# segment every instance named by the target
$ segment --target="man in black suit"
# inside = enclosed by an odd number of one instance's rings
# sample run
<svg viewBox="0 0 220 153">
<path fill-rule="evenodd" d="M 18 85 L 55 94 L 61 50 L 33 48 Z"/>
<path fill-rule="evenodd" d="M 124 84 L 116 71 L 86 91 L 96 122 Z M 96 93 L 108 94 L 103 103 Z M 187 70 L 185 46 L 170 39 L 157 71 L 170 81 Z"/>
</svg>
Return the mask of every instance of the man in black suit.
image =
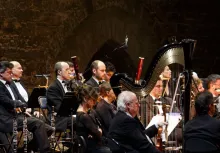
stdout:
<svg viewBox="0 0 220 153">
<path fill-rule="evenodd" d="M 184 141 L 186 141 L 190 138 L 198 138 L 206 140 L 215 144 L 219 146 L 220 144 L 220 121 L 215 118 L 212 117 L 215 112 L 215 105 L 214 101 L 213 96 L 210 92 L 206 91 L 205 92 L 199 93 L 196 97 L 195 103 L 196 115 L 193 119 L 188 121 L 185 126 L 184 129 Z M 194 146 L 197 147 L 201 147 L 199 146 Z"/>
<path fill-rule="evenodd" d="M 65 62 L 57 62 L 54 69 L 55 71 L 56 79 L 49 87 L 47 91 L 46 97 L 47 97 L 49 112 L 51 116 L 52 106 L 54 106 L 55 112 L 55 113 L 59 112 L 61 104 L 62 104 L 64 97 L 65 93 L 68 92 L 67 86 L 66 83 L 70 80 L 70 76 L 69 65 Z M 67 127 L 70 128 L 71 126 L 71 117 L 62 117 L 56 116 L 55 120 L 56 122 L 56 129 L 58 130 L 65 131 Z"/>
<path fill-rule="evenodd" d="M 99 90 L 99 86 L 105 78 L 106 72 L 106 68 L 105 64 L 101 61 L 100 60 L 96 60 L 92 62 L 91 66 L 92 76 L 86 83 L 87 84 L 91 86 L 96 88 L 98 92 Z"/>
<path fill-rule="evenodd" d="M 15 87 L 21 96 L 20 99 L 22 99 L 22 101 L 27 103 L 29 98 L 28 92 L 27 91 L 22 81 L 21 80 L 22 74 L 23 76 L 23 71 L 22 67 L 20 63 L 16 61 L 10 61 L 11 64 L 13 64 L 12 73 L 12 77 L 13 83 L 11 83 L 12 86 L 16 86 Z M 27 113 L 31 114 L 32 113 L 32 109 L 31 108 L 27 108 L 26 110 L 26 114 Z M 39 119 L 39 111 L 33 111 L 34 116 L 38 117 Z"/>
<path fill-rule="evenodd" d="M 17 107 L 26 107 L 26 104 L 18 97 L 20 97 L 15 90 L 10 84 L 12 80 L 12 70 L 13 65 L 7 61 L 3 61 L 1 62 L 0 63 L 0 131 L 4 133 L 8 133 L 12 132 L 13 128 L 13 118 L 15 117 L 14 108 Z M 47 133 L 45 127 L 45 123 L 44 123 L 38 119 L 30 117 L 28 117 L 27 120 L 27 126 L 28 130 L 34 134 L 34 139 L 36 140 L 41 153 L 44 153 L 49 152 L 49 145 Z M 23 120 L 23 116 L 22 114 L 18 114 L 17 116 L 18 130 L 22 129 Z"/>
<path fill-rule="evenodd" d="M 138 100 L 135 94 L 129 91 L 124 91 L 118 96 L 117 103 L 117 107 L 118 111 L 116 115 L 113 119 L 110 126 L 109 131 L 109 137 L 115 139 L 126 152 L 132 152 L 147 153 L 145 152 L 154 153 L 160 153 L 160 151 L 156 149 L 149 137 L 152 137 L 156 135 L 158 131 L 157 127 L 163 125 L 162 123 L 159 123 L 150 127 L 146 130 L 145 129 L 142 125 L 139 120 L 135 118 L 139 110 L 140 105 L 139 104 Z"/>
<path fill-rule="evenodd" d="M 160 78 L 156 83 L 154 87 L 150 93 L 146 98 L 146 100 L 144 104 L 141 108 L 142 121 L 145 126 L 149 124 L 152 118 L 156 115 L 161 114 L 159 115 L 164 115 L 162 111 L 162 105 L 166 104 L 165 105 L 167 106 L 166 113 L 168 113 L 172 104 L 172 99 L 168 97 L 163 97 L 162 95 L 164 90 L 163 89 L 163 82 Z M 180 124 L 179 124 L 168 138 L 168 140 L 176 140 L 179 142 L 183 141 L 182 140 L 182 129 Z M 177 113 L 181 113 L 176 105 L 176 103 L 174 103 L 172 112 Z M 166 141 L 165 139 L 164 141 Z M 143 105 L 143 102 L 142 103 Z"/>
</svg>

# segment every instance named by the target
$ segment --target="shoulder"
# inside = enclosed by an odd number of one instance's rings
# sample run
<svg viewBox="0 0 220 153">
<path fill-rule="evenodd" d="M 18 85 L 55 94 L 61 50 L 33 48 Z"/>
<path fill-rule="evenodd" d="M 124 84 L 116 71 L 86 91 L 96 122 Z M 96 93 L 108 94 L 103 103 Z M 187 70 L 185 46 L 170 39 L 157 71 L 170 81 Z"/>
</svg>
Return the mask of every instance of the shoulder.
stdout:
<svg viewBox="0 0 220 153">
<path fill-rule="evenodd" d="M 58 88 L 59 81 L 57 79 L 53 81 L 48 88 L 48 90 L 51 89 Z"/>
</svg>

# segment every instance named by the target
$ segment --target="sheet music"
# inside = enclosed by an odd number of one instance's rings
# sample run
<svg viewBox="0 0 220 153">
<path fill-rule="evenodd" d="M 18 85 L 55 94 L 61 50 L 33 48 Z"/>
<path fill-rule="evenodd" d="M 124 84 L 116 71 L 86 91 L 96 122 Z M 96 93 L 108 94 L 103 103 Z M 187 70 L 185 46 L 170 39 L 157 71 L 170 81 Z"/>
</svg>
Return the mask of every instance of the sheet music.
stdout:
<svg viewBox="0 0 220 153">
<path fill-rule="evenodd" d="M 170 134 L 182 119 L 182 115 L 181 117 L 180 113 L 166 113 L 166 117 L 168 121 L 168 125 L 167 127 L 168 133 L 168 137 Z M 160 122 L 164 122 L 164 116 L 160 115 L 162 114 L 157 114 L 159 115 L 154 116 L 151 120 L 150 122 L 146 128 L 146 129 L 155 124 L 156 123 Z"/>
</svg>

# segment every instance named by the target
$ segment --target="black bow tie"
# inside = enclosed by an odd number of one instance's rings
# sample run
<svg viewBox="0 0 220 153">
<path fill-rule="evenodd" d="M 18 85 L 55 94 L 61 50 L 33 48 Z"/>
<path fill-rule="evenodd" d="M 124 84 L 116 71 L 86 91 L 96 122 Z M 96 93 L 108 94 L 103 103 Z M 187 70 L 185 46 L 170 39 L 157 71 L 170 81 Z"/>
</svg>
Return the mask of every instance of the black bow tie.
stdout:
<svg viewBox="0 0 220 153">
<path fill-rule="evenodd" d="M 65 85 L 68 85 L 70 83 L 68 81 L 64 81 L 64 80 L 61 82 Z"/>
<path fill-rule="evenodd" d="M 157 101 L 161 101 L 161 98 L 157 98 L 156 100 L 155 98 L 155 103 Z"/>
<path fill-rule="evenodd" d="M 11 82 L 7 81 L 6 80 L 5 85 L 10 85 L 10 83 Z"/>
<path fill-rule="evenodd" d="M 12 80 L 15 82 L 20 82 L 20 80 L 14 79 Z"/>
</svg>

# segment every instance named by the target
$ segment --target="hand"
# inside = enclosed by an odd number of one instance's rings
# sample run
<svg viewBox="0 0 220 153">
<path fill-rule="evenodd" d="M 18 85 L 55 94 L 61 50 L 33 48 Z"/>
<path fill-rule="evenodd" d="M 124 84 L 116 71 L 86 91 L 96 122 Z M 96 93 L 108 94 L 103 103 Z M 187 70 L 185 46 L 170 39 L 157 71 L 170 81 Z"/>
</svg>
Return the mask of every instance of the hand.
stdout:
<svg viewBox="0 0 220 153">
<path fill-rule="evenodd" d="M 168 123 L 163 121 L 160 121 L 156 123 L 155 124 L 156 127 L 161 127 L 165 125 L 168 125 Z"/>
<path fill-rule="evenodd" d="M 27 107 L 27 104 L 20 101 L 16 104 L 17 109 L 19 106 L 19 108 L 23 108 Z"/>
<path fill-rule="evenodd" d="M 34 111 L 34 113 L 33 113 L 35 117 L 39 118 L 40 114 L 41 115 L 38 111 Z"/>
<path fill-rule="evenodd" d="M 31 108 L 27 108 L 26 111 L 26 112 L 31 113 L 32 109 L 31 111 Z"/>
</svg>

